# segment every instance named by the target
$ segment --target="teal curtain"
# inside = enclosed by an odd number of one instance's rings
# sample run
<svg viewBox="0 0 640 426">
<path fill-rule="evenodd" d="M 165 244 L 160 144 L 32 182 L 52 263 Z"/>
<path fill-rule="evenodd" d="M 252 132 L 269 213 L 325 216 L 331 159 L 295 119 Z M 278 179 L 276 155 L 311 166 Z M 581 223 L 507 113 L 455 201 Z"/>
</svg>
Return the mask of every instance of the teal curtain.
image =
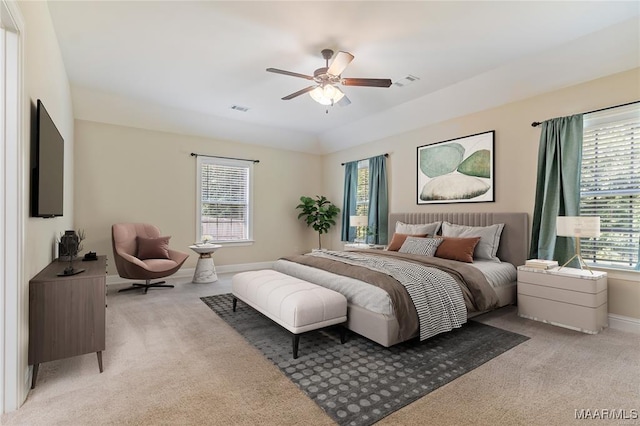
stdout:
<svg viewBox="0 0 640 426">
<path fill-rule="evenodd" d="M 356 228 L 349 226 L 349 219 L 351 215 L 355 215 L 356 211 L 356 198 L 358 169 L 358 162 L 356 161 L 345 163 L 344 197 L 343 201 L 342 216 L 341 241 L 354 241 L 355 238 Z"/>
<path fill-rule="evenodd" d="M 583 125 L 583 119 L 582 114 L 552 119 L 542 123 L 538 160 L 537 185 L 531 237 L 530 258 L 553 259 L 563 265 L 575 252 L 575 242 L 573 237 L 556 237 L 556 216 L 578 216 L 580 199 L 580 175 L 582 155 Z"/>
<path fill-rule="evenodd" d="M 375 244 L 387 244 L 388 240 L 388 194 L 386 164 L 386 158 L 383 154 L 369 159 L 369 196 L 368 223 L 369 229 L 373 230 L 374 234 L 367 237 L 367 242 Z"/>
</svg>

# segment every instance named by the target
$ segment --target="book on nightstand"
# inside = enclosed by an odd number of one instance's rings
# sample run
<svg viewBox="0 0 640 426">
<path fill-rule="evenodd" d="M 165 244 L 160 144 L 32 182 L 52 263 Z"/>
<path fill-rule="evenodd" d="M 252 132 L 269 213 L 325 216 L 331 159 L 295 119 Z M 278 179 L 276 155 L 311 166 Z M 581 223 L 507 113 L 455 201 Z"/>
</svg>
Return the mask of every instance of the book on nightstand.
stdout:
<svg viewBox="0 0 640 426">
<path fill-rule="evenodd" d="M 545 270 L 554 268 L 559 266 L 557 261 L 553 260 L 537 259 L 530 259 L 526 261 L 524 266 L 527 268 L 531 268 Z"/>
</svg>

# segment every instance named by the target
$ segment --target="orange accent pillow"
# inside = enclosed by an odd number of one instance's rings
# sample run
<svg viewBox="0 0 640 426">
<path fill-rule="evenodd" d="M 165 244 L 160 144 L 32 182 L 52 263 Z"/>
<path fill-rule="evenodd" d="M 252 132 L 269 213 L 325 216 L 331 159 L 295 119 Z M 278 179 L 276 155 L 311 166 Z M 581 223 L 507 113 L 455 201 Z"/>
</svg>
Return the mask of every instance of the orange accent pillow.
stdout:
<svg viewBox="0 0 640 426">
<path fill-rule="evenodd" d="M 170 236 L 166 236 L 157 238 L 146 238 L 137 236 L 137 241 L 138 245 L 136 257 L 142 260 L 151 259 L 170 259 L 168 249 L 168 247 Z"/>
<path fill-rule="evenodd" d="M 469 263 L 473 263 L 473 258 L 474 250 L 480 239 L 480 237 L 468 238 L 446 237 L 442 237 L 443 240 L 436 251 L 435 256 L 441 258 L 459 261 Z"/>
<path fill-rule="evenodd" d="M 392 239 L 387 248 L 388 251 L 398 251 L 401 247 L 405 241 L 407 237 L 418 237 L 422 238 L 427 236 L 427 234 L 406 234 L 394 233 Z"/>
</svg>

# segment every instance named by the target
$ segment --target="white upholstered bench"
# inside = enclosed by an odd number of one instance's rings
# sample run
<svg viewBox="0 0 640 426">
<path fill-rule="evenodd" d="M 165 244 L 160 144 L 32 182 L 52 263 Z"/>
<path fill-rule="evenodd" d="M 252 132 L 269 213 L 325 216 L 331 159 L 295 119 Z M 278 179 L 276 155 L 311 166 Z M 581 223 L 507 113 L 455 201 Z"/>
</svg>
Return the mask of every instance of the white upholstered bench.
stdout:
<svg viewBox="0 0 640 426">
<path fill-rule="evenodd" d="M 300 334 L 326 327 L 347 322 L 347 300 L 343 295 L 337 292 L 279 272 L 272 270 L 260 270 L 238 273 L 232 279 L 233 309 L 235 313 L 238 299 L 245 303 L 269 318 L 293 334 L 293 357 L 297 359 Z M 345 329 L 340 326 L 341 342 L 345 340 Z"/>
</svg>

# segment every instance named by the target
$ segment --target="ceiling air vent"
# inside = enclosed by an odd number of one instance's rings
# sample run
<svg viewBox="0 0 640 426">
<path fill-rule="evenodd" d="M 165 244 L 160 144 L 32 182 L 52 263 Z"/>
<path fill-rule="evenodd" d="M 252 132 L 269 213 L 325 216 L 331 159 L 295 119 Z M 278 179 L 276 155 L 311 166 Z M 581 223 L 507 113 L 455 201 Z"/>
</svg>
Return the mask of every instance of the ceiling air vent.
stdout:
<svg viewBox="0 0 640 426">
<path fill-rule="evenodd" d="M 246 112 L 250 109 L 247 107 L 236 105 L 232 105 L 231 108 L 232 110 L 236 110 L 242 112 Z"/>
<path fill-rule="evenodd" d="M 418 77 L 411 75 L 407 75 L 407 76 L 398 80 L 393 83 L 393 85 L 400 87 L 404 87 L 409 85 L 420 79 Z"/>
</svg>

